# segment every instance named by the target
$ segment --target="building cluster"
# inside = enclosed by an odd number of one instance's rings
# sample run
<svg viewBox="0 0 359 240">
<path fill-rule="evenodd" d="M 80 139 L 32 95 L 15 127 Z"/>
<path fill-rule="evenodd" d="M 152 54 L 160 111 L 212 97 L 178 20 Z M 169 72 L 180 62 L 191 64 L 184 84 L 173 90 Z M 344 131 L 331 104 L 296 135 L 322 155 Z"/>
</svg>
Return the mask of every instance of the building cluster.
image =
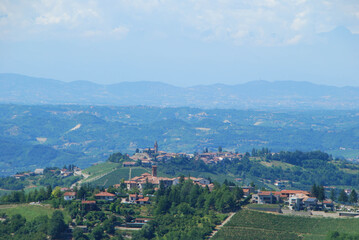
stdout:
<svg viewBox="0 0 359 240">
<path fill-rule="evenodd" d="M 128 161 L 123 163 L 123 167 L 132 167 L 140 165 L 144 167 L 150 167 L 158 162 L 165 162 L 173 158 L 178 157 L 182 157 L 195 158 L 195 160 L 201 160 L 207 164 L 216 164 L 221 161 L 225 159 L 231 160 L 236 159 L 241 159 L 244 155 L 239 153 L 225 152 L 208 152 L 196 154 L 178 153 L 170 153 L 163 151 L 159 151 L 157 141 L 156 141 L 153 148 L 147 148 L 140 150 L 136 151 L 134 155 L 129 157 L 132 161 Z"/>
<path fill-rule="evenodd" d="M 139 190 L 140 193 L 145 188 L 146 184 L 151 184 L 151 188 L 157 189 L 161 186 L 166 188 L 180 183 L 180 177 L 173 178 L 159 177 L 157 175 L 157 166 L 153 165 L 152 168 L 152 174 L 145 173 L 140 176 L 133 177 L 129 180 L 124 182 L 128 190 Z M 143 196 L 145 195 L 134 193 L 136 194 L 129 194 L 128 197 L 120 199 L 122 203 L 133 204 L 150 204 L 150 200 L 149 196 Z M 94 195 L 95 200 L 110 201 L 115 201 L 118 197 L 116 194 L 110 193 L 105 190 Z M 183 180 L 192 180 L 194 184 L 204 187 L 208 186 L 209 189 L 212 190 L 214 186 L 210 181 L 204 178 L 184 177 Z M 63 193 L 64 200 L 69 201 L 76 199 L 76 193 L 72 189 L 66 188 L 60 188 Z M 91 208 L 96 206 L 96 201 L 83 200 L 81 205 L 85 205 L 84 208 Z M 120 183 L 113 186 L 115 187 L 119 187 Z"/>
<path fill-rule="evenodd" d="M 334 203 L 330 200 L 325 200 L 321 202 L 316 198 L 311 196 L 311 195 L 308 191 L 298 190 L 282 190 L 280 191 L 260 191 L 252 195 L 251 202 L 259 204 L 267 204 L 286 203 L 290 209 L 297 211 L 307 209 L 314 210 L 312 209 L 325 210 L 334 210 Z"/>
<path fill-rule="evenodd" d="M 157 166 L 153 164 L 152 169 L 152 175 L 148 173 L 145 173 L 140 176 L 137 176 L 125 182 L 126 185 L 128 190 L 137 189 L 141 191 L 144 189 L 147 184 L 151 184 L 153 188 L 158 189 L 161 185 L 164 187 L 170 187 L 170 186 L 179 184 L 180 180 L 180 177 L 171 178 L 163 177 L 158 177 L 157 174 Z M 184 180 L 188 180 L 189 179 L 193 181 L 193 183 L 198 185 L 204 187 L 208 186 L 210 190 L 213 189 L 214 185 L 210 183 L 210 181 L 204 178 L 186 177 L 185 176 Z"/>
<path fill-rule="evenodd" d="M 197 160 L 202 160 L 204 163 L 209 164 L 216 164 L 224 160 L 225 159 L 231 160 L 238 159 L 242 159 L 242 158 L 244 155 L 240 153 L 224 152 L 210 152 L 206 153 L 201 153 L 196 155 L 195 158 Z"/>
<path fill-rule="evenodd" d="M 75 166 L 71 169 L 65 169 L 67 168 L 61 169 L 53 169 L 47 170 L 50 172 L 54 174 L 58 173 L 58 175 L 62 177 L 75 176 L 81 176 L 81 169 Z M 32 173 L 31 171 L 29 172 L 18 173 L 12 176 L 15 177 L 17 179 L 23 179 L 30 176 L 43 175 L 45 171 L 45 169 L 39 168 L 37 169 L 35 169 Z"/>
</svg>

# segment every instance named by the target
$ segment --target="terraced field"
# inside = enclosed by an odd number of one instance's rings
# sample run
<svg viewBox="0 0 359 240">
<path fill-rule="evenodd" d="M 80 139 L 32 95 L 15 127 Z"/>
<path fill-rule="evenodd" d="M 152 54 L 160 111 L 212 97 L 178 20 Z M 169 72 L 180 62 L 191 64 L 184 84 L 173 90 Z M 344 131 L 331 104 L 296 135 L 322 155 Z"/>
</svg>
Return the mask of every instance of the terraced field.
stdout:
<svg viewBox="0 0 359 240">
<path fill-rule="evenodd" d="M 288 216 L 261 212 L 250 210 L 241 210 L 212 238 L 217 240 L 236 239 L 256 239 L 260 240 L 269 239 L 284 239 L 288 240 L 307 239 L 326 239 L 330 232 L 337 231 L 341 233 L 354 234 L 359 234 L 359 219 L 352 219 L 318 218 L 310 217 Z"/>
</svg>

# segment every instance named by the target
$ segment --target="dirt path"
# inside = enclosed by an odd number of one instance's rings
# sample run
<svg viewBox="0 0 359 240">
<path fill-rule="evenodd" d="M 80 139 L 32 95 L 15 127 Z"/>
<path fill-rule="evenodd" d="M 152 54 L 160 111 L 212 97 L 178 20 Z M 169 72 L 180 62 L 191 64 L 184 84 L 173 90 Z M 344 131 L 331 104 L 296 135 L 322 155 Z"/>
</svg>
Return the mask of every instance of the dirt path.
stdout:
<svg viewBox="0 0 359 240">
<path fill-rule="evenodd" d="M 120 230 L 124 230 L 137 231 L 142 229 L 140 228 L 135 228 L 121 227 L 116 227 L 114 228 Z"/>
<path fill-rule="evenodd" d="M 213 238 L 218 231 L 229 221 L 230 221 L 230 219 L 237 213 L 235 212 L 231 212 L 227 218 L 226 217 L 225 221 L 223 221 L 221 225 L 216 226 L 212 233 L 209 237 L 209 239 Z"/>
</svg>

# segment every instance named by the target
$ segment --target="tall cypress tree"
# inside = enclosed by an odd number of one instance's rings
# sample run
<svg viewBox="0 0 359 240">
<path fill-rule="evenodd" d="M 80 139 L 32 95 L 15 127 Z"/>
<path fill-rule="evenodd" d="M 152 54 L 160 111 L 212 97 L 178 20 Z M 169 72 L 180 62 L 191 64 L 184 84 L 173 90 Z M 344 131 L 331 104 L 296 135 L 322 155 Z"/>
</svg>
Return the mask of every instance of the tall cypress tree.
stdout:
<svg viewBox="0 0 359 240">
<path fill-rule="evenodd" d="M 349 198 L 349 202 L 352 203 L 357 203 L 358 199 L 358 196 L 355 190 L 353 189 L 350 194 Z"/>
</svg>

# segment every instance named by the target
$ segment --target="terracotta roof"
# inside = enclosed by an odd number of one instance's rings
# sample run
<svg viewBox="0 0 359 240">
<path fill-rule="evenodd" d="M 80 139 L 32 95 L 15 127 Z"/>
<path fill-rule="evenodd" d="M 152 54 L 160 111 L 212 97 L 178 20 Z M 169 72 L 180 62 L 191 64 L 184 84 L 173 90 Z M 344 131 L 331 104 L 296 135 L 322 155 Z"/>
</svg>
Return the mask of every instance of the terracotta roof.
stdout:
<svg viewBox="0 0 359 240">
<path fill-rule="evenodd" d="M 80 203 L 85 204 L 96 204 L 96 201 L 83 201 Z"/>
<path fill-rule="evenodd" d="M 95 195 L 96 197 L 101 196 L 115 197 L 116 195 L 111 193 L 105 192 L 101 192 Z"/>
<path fill-rule="evenodd" d="M 138 163 L 134 162 L 123 162 L 124 165 L 136 165 Z"/>
<path fill-rule="evenodd" d="M 125 181 L 123 182 L 127 184 L 130 183 L 131 184 L 132 183 L 136 183 L 136 181 Z"/>
<path fill-rule="evenodd" d="M 279 192 L 282 194 L 294 194 L 298 193 L 309 194 L 309 193 L 308 191 L 298 190 L 283 190 Z"/>
<path fill-rule="evenodd" d="M 149 197 L 147 197 L 140 199 L 136 200 L 136 201 L 141 202 L 145 202 L 149 201 Z"/>
<path fill-rule="evenodd" d="M 65 191 L 64 196 L 76 196 L 76 192 L 66 192 Z"/>
<path fill-rule="evenodd" d="M 270 191 L 261 191 L 263 192 L 259 192 L 258 195 L 270 195 L 273 193 Z"/>
</svg>

